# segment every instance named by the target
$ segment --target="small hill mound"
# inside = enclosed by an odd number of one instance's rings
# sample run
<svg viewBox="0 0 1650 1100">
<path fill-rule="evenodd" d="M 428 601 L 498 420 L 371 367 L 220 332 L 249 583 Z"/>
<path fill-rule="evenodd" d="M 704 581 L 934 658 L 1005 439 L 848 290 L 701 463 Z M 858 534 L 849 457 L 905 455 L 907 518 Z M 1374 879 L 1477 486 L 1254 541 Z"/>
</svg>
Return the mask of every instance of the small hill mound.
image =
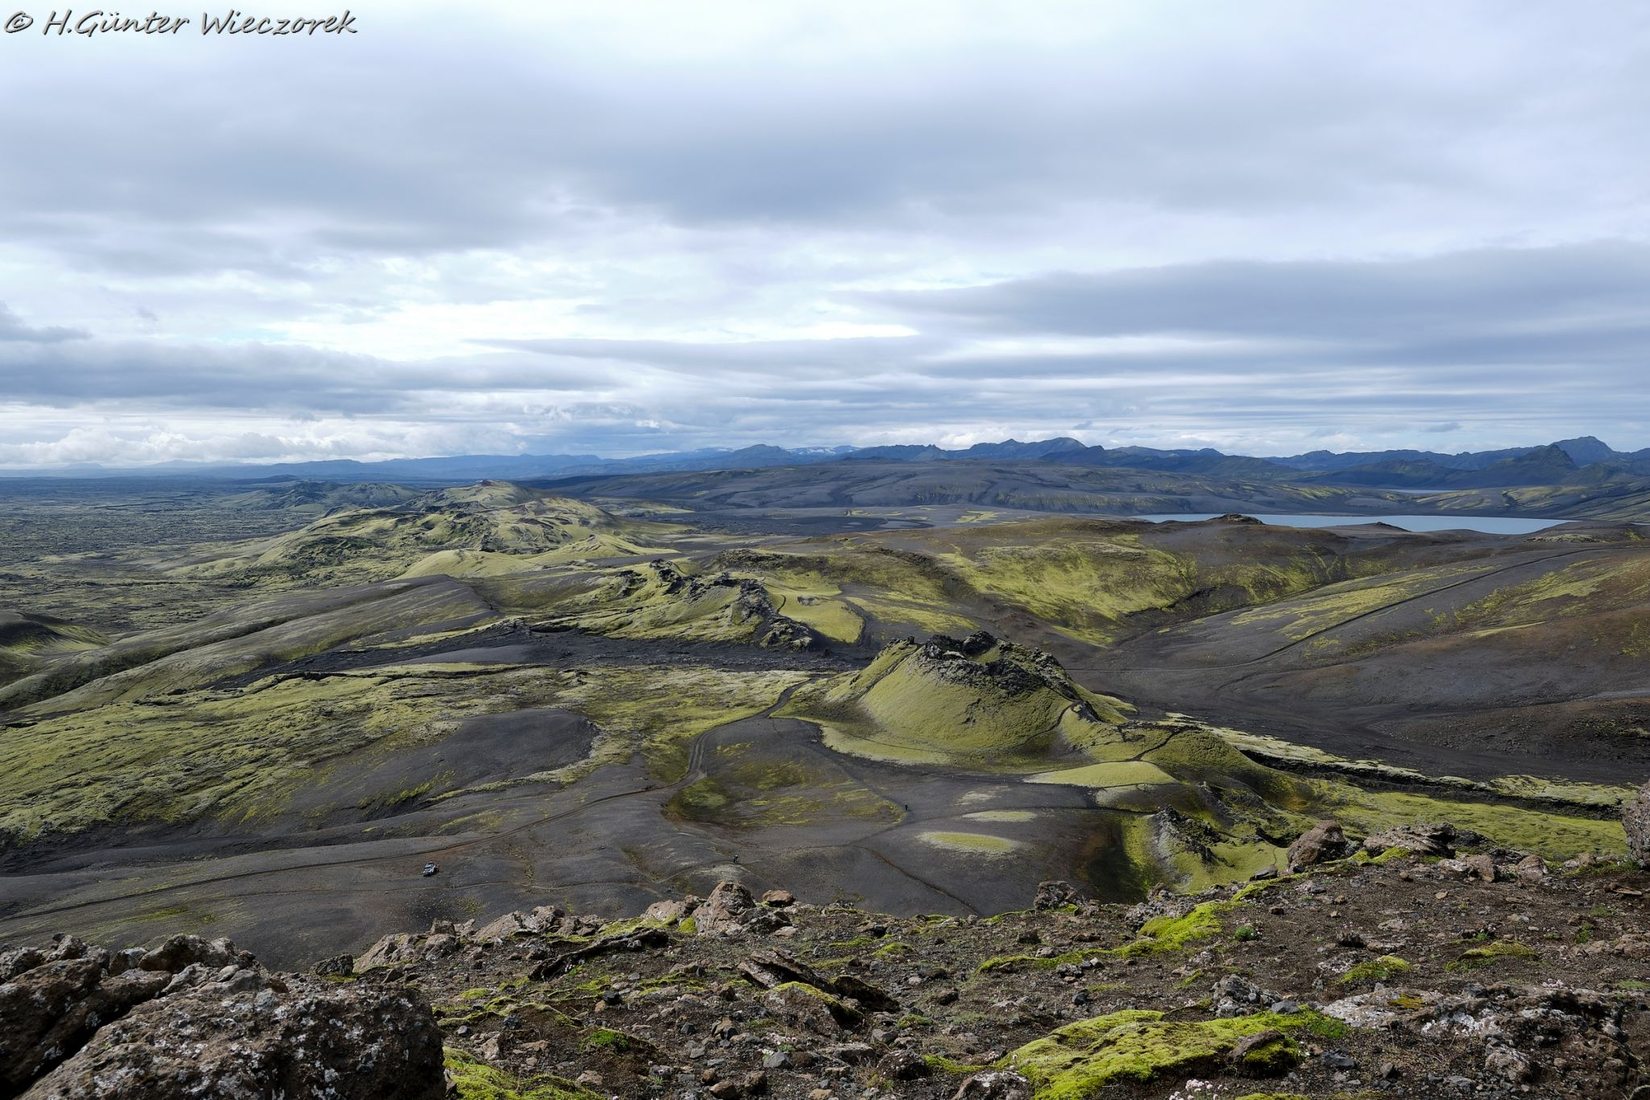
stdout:
<svg viewBox="0 0 1650 1100">
<path fill-rule="evenodd" d="M 566 498 L 551 497 L 541 491 L 531 489 L 509 482 L 490 480 L 483 480 L 469 485 L 449 487 L 423 494 L 413 502 L 425 508 L 444 508 L 449 507 L 491 509 L 526 506 L 552 501 L 559 507 L 582 510 L 594 518 L 605 514 L 599 508 Z"/>
<path fill-rule="evenodd" d="M 1083 753 L 1115 737 L 1127 706 L 1115 699 L 1090 692 L 1073 682 L 1056 660 L 1041 652 L 977 632 L 962 641 L 938 634 L 924 642 L 908 639 L 886 646 L 864 670 L 832 679 L 797 701 L 800 708 L 881 747 L 920 754 L 1036 758 Z"/>
<path fill-rule="evenodd" d="M 538 625 L 558 629 L 576 628 L 616 638 L 651 639 L 668 638 L 699 642 L 745 643 L 801 649 L 817 648 L 823 639 L 804 623 L 781 614 L 768 590 L 757 580 L 724 572 L 701 575 L 686 574 L 676 563 L 659 559 L 640 566 L 615 571 L 597 587 L 568 602 L 554 618 Z"/>
<path fill-rule="evenodd" d="M 0 683 L 9 680 L 33 670 L 43 662 L 57 656 L 93 649 L 106 644 L 108 639 L 98 631 L 49 616 L 0 610 Z"/>
<path fill-rule="evenodd" d="M 417 491 L 403 486 L 381 483 L 361 483 L 345 484 L 308 480 L 292 480 L 257 487 L 247 492 L 227 498 L 223 503 L 223 507 L 251 511 L 272 511 L 289 510 L 317 514 L 341 509 L 374 508 L 398 505 L 417 495 Z"/>
<path fill-rule="evenodd" d="M 348 509 L 327 514 L 296 531 L 236 548 L 224 556 L 183 566 L 182 572 L 205 576 L 229 576 L 263 585 L 364 583 L 402 575 L 489 575 L 590 558 L 638 555 L 660 552 L 649 544 L 668 530 L 665 525 L 620 519 L 593 505 L 498 481 L 425 493 L 394 507 Z"/>
<path fill-rule="evenodd" d="M 1104 857 L 1129 881 L 1187 884 L 1232 880 L 1272 865 L 1277 855 L 1271 838 L 1302 827 L 1306 812 L 1331 792 L 1250 760 L 1211 729 L 1189 721 L 1131 721 L 1129 704 L 1081 687 L 1050 655 L 978 632 L 962 640 L 940 635 L 922 643 L 911 638 L 888 646 L 864 669 L 797 690 L 783 713 L 819 724 L 827 746 L 845 753 L 915 766 L 936 765 L 1019 776 L 1026 783 L 1084 789 L 1116 827 Z"/>
</svg>

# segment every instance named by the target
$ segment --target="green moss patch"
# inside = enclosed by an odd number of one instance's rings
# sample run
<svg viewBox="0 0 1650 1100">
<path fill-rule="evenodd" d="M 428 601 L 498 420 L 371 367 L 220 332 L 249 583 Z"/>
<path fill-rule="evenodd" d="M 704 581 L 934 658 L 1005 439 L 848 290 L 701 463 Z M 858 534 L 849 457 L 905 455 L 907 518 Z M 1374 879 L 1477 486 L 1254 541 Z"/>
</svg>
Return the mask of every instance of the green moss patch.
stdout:
<svg viewBox="0 0 1650 1100">
<path fill-rule="evenodd" d="M 1024 847 L 1023 843 L 994 835 L 964 832 L 942 831 L 926 831 L 918 834 L 918 839 L 931 846 L 949 851 L 991 858 L 1003 858 L 1011 856 Z"/>
<path fill-rule="evenodd" d="M 1180 951 L 1190 943 L 1218 936 L 1223 928 L 1221 914 L 1233 907 L 1231 902 L 1210 901 L 1198 904 L 1181 917 L 1161 916 L 1148 921 L 1140 928 L 1141 938 L 1116 950 L 1124 957 Z"/>
<path fill-rule="evenodd" d="M 1358 963 L 1349 968 L 1342 976 L 1340 980 L 1343 984 L 1372 983 L 1384 982 L 1411 969 L 1412 964 L 1398 956 L 1385 955 Z"/>
<path fill-rule="evenodd" d="M 1237 906 L 1237 901 L 1209 901 L 1198 904 L 1185 914 L 1177 917 L 1167 915 L 1155 918 L 1142 925 L 1139 938 L 1121 946 L 1108 949 L 1085 949 L 1045 958 L 1027 955 L 998 956 L 984 960 L 977 969 L 982 973 L 994 970 L 1020 968 L 1049 969 L 1091 957 L 1133 958 L 1181 951 L 1191 944 L 1218 936 L 1223 930 L 1222 915 Z"/>
<path fill-rule="evenodd" d="M 1301 1054 L 1294 1037 L 1303 1033 L 1326 1038 L 1345 1034 L 1344 1025 L 1307 1010 L 1288 1014 L 1266 1013 L 1196 1022 L 1169 1021 L 1156 1011 L 1124 1010 L 1070 1024 L 1009 1054 L 999 1065 L 1021 1072 L 1032 1082 L 1038 1100 L 1084 1100 L 1109 1085 L 1125 1082 L 1145 1083 L 1163 1075 L 1190 1073 L 1226 1067 L 1257 1075 L 1282 1074 L 1299 1062 Z M 1243 1055 L 1233 1058 L 1242 1043 L 1256 1037 L 1265 1037 L 1246 1045 Z"/>
<path fill-rule="evenodd" d="M 1498 845 L 1522 851 L 1535 852 L 1550 860 L 1565 860 L 1586 851 L 1617 855 L 1625 853 L 1625 837 L 1619 821 L 1523 807 L 1498 800 L 1472 801 L 1393 791 L 1361 791 L 1345 785 L 1345 804 L 1336 809 L 1336 816 L 1353 829 L 1365 833 L 1419 821 L 1447 821 L 1479 833 Z"/>
<path fill-rule="evenodd" d="M 1503 959 L 1538 959 L 1541 955 L 1533 948 L 1517 941 L 1495 941 L 1467 949 L 1454 961 L 1448 964 L 1446 969 L 1457 972 L 1474 970 L 1490 966 Z"/>
<path fill-rule="evenodd" d="M 1031 783 L 1054 784 L 1101 789 L 1135 786 L 1173 785 L 1176 779 L 1154 763 L 1142 760 L 1110 763 L 1101 763 L 1036 774 L 1027 778 Z"/>
<path fill-rule="evenodd" d="M 590 1092 L 564 1079 L 551 1076 L 539 1076 L 528 1079 L 520 1079 L 485 1064 L 467 1053 L 447 1047 L 443 1063 L 460 1100 L 601 1100 L 599 1094 Z"/>
<path fill-rule="evenodd" d="M 599 1051 L 608 1051 L 621 1054 L 649 1048 L 649 1044 L 622 1031 L 608 1028 L 594 1028 L 585 1035 L 580 1044 L 581 1049 L 588 1052 Z"/>
</svg>

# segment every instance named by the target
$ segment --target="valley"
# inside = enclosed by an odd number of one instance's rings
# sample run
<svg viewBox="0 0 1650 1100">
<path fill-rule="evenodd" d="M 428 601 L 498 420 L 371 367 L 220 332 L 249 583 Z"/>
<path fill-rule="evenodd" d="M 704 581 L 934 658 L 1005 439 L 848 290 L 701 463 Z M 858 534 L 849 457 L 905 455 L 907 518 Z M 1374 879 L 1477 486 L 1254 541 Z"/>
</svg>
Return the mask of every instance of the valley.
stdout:
<svg viewBox="0 0 1650 1100">
<path fill-rule="evenodd" d="M 1155 471 L 1066 471 L 1039 463 L 854 464 L 627 476 L 540 485 L 487 482 L 437 487 L 311 482 L 0 482 L 14 531 L 0 566 L 0 939 L 68 930 L 107 942 L 140 942 L 177 929 L 230 936 L 277 964 L 353 950 L 389 931 L 546 903 L 616 914 L 730 878 L 893 913 L 990 914 L 1020 905 L 1043 879 L 1070 879 L 1112 902 L 1242 880 L 1279 863 L 1290 841 L 1324 815 L 1368 831 L 1415 820 L 1449 820 L 1502 844 L 1559 859 L 1623 849 L 1617 806 L 1650 771 L 1650 544 L 1634 524 L 1583 518 L 1524 534 L 1402 530 L 1376 523 L 1318 529 L 1260 524 L 1237 511 L 1419 511 L 1429 498 L 1380 490 L 1227 483 Z M 1121 516 L 1214 508 L 1213 520 L 1150 523 Z"/>
</svg>

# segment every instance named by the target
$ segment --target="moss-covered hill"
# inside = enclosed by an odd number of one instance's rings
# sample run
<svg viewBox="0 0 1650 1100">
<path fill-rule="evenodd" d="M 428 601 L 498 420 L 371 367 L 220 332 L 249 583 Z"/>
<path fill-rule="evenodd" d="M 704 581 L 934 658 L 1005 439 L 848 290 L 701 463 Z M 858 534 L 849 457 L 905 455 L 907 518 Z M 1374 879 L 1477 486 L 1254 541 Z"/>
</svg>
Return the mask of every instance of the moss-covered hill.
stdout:
<svg viewBox="0 0 1650 1100">
<path fill-rule="evenodd" d="M 47 615 L 0 611 L 0 682 L 27 673 L 55 658 L 99 647 L 109 641 L 101 632 Z"/>
<path fill-rule="evenodd" d="M 177 563 L 174 573 L 206 579 L 232 579 L 266 586 L 333 585 L 379 580 L 402 574 L 466 576 L 525 570 L 589 559 L 660 552 L 656 541 L 678 530 L 668 525 L 618 518 L 591 504 L 500 482 L 482 483 L 430 492 L 386 506 L 339 509 L 276 538 L 225 548 Z"/>
<path fill-rule="evenodd" d="M 824 645 L 825 639 L 803 620 L 780 611 L 782 602 L 758 578 L 721 571 L 685 572 L 679 564 L 659 558 L 643 565 L 616 567 L 595 575 L 577 587 L 561 588 L 549 609 L 552 613 L 535 624 L 543 629 L 582 629 L 616 638 L 646 640 L 672 639 L 700 643 L 750 643 L 765 647 L 812 648 Z"/>
<path fill-rule="evenodd" d="M 843 675 L 795 695 L 790 711 L 826 721 L 839 731 L 845 745 L 874 755 L 885 753 L 906 759 L 979 760 L 1003 766 L 1091 754 L 1116 741 L 1128 707 L 1123 702 L 1082 689 L 1046 654 L 979 632 L 960 640 L 937 634 L 924 643 L 909 639 L 886 646 L 863 670 Z"/>
</svg>

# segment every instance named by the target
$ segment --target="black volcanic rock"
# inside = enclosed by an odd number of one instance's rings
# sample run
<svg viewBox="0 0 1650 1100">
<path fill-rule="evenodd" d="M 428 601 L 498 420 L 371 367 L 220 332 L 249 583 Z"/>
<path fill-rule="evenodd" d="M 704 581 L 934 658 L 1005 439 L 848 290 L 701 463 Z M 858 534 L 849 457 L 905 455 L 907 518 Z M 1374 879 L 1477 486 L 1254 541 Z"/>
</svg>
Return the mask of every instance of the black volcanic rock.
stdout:
<svg viewBox="0 0 1650 1100">
<path fill-rule="evenodd" d="M 115 1023 L 102 1027 L 86 1046 L 23 1094 L 25 1100 L 239 1100 L 322 1097 L 332 1100 L 440 1100 L 445 1094 L 441 1034 L 427 1004 L 411 993 L 367 992 L 305 984 L 289 986 L 278 978 L 233 979 L 213 982 L 143 1003 Z"/>
<path fill-rule="evenodd" d="M 1624 806 L 1623 823 L 1631 856 L 1642 865 L 1650 865 L 1650 782 L 1647 782 L 1633 799 Z"/>
<path fill-rule="evenodd" d="M 7 953 L 7 980 L 0 987 L 0 1097 L 35 1100 L 228 1100 L 318 1097 L 341 1100 L 437 1100 L 444 1095 L 442 1037 L 427 1003 L 403 990 L 364 990 L 266 973 L 251 956 L 225 941 L 178 935 L 153 950 L 113 952 L 61 936 L 51 949 Z"/>
<path fill-rule="evenodd" d="M 1550 873 L 1536 873 L 1540 861 L 1439 822 L 1396 827 L 1478 848 L 1459 861 L 1398 853 L 1379 860 L 1332 858 L 1297 875 L 1185 897 L 1157 894 L 1140 906 L 1082 900 L 1078 887 L 1045 882 L 1034 907 L 991 915 L 872 916 L 843 900 L 797 898 L 783 927 L 747 919 L 767 912 L 743 885 L 727 880 L 708 898 L 667 899 L 643 918 L 571 916 L 551 907 L 431 930 L 458 946 L 334 982 L 267 973 L 229 945 L 180 939 L 155 962 L 230 954 L 237 961 L 220 969 L 189 961 L 177 972 L 143 969 L 144 951 L 113 952 L 70 939 L 0 953 L 12 1013 L 0 1026 L 0 1047 L 12 1053 L 42 1034 L 40 1004 L 79 1005 L 122 981 L 166 985 L 110 1020 L 89 1021 L 92 1037 L 58 1053 L 60 1064 L 0 1090 L 8 1099 L 408 1100 L 505 1095 L 769 1097 L 778 1100 L 879 1095 L 918 1100 L 1030 1100 L 1034 1094 L 1171 1096 L 1195 1073 L 1215 1096 L 1255 1095 L 1254 1076 L 1290 1072 L 1283 1095 L 1344 1095 L 1348 1072 L 1365 1069 L 1394 1098 L 1450 1096 L 1627 1097 L 1646 1082 L 1640 1043 L 1649 1019 L 1638 984 L 1650 954 L 1640 871 L 1590 858 Z M 706 929 L 700 915 L 727 914 L 727 927 Z"/>
</svg>

